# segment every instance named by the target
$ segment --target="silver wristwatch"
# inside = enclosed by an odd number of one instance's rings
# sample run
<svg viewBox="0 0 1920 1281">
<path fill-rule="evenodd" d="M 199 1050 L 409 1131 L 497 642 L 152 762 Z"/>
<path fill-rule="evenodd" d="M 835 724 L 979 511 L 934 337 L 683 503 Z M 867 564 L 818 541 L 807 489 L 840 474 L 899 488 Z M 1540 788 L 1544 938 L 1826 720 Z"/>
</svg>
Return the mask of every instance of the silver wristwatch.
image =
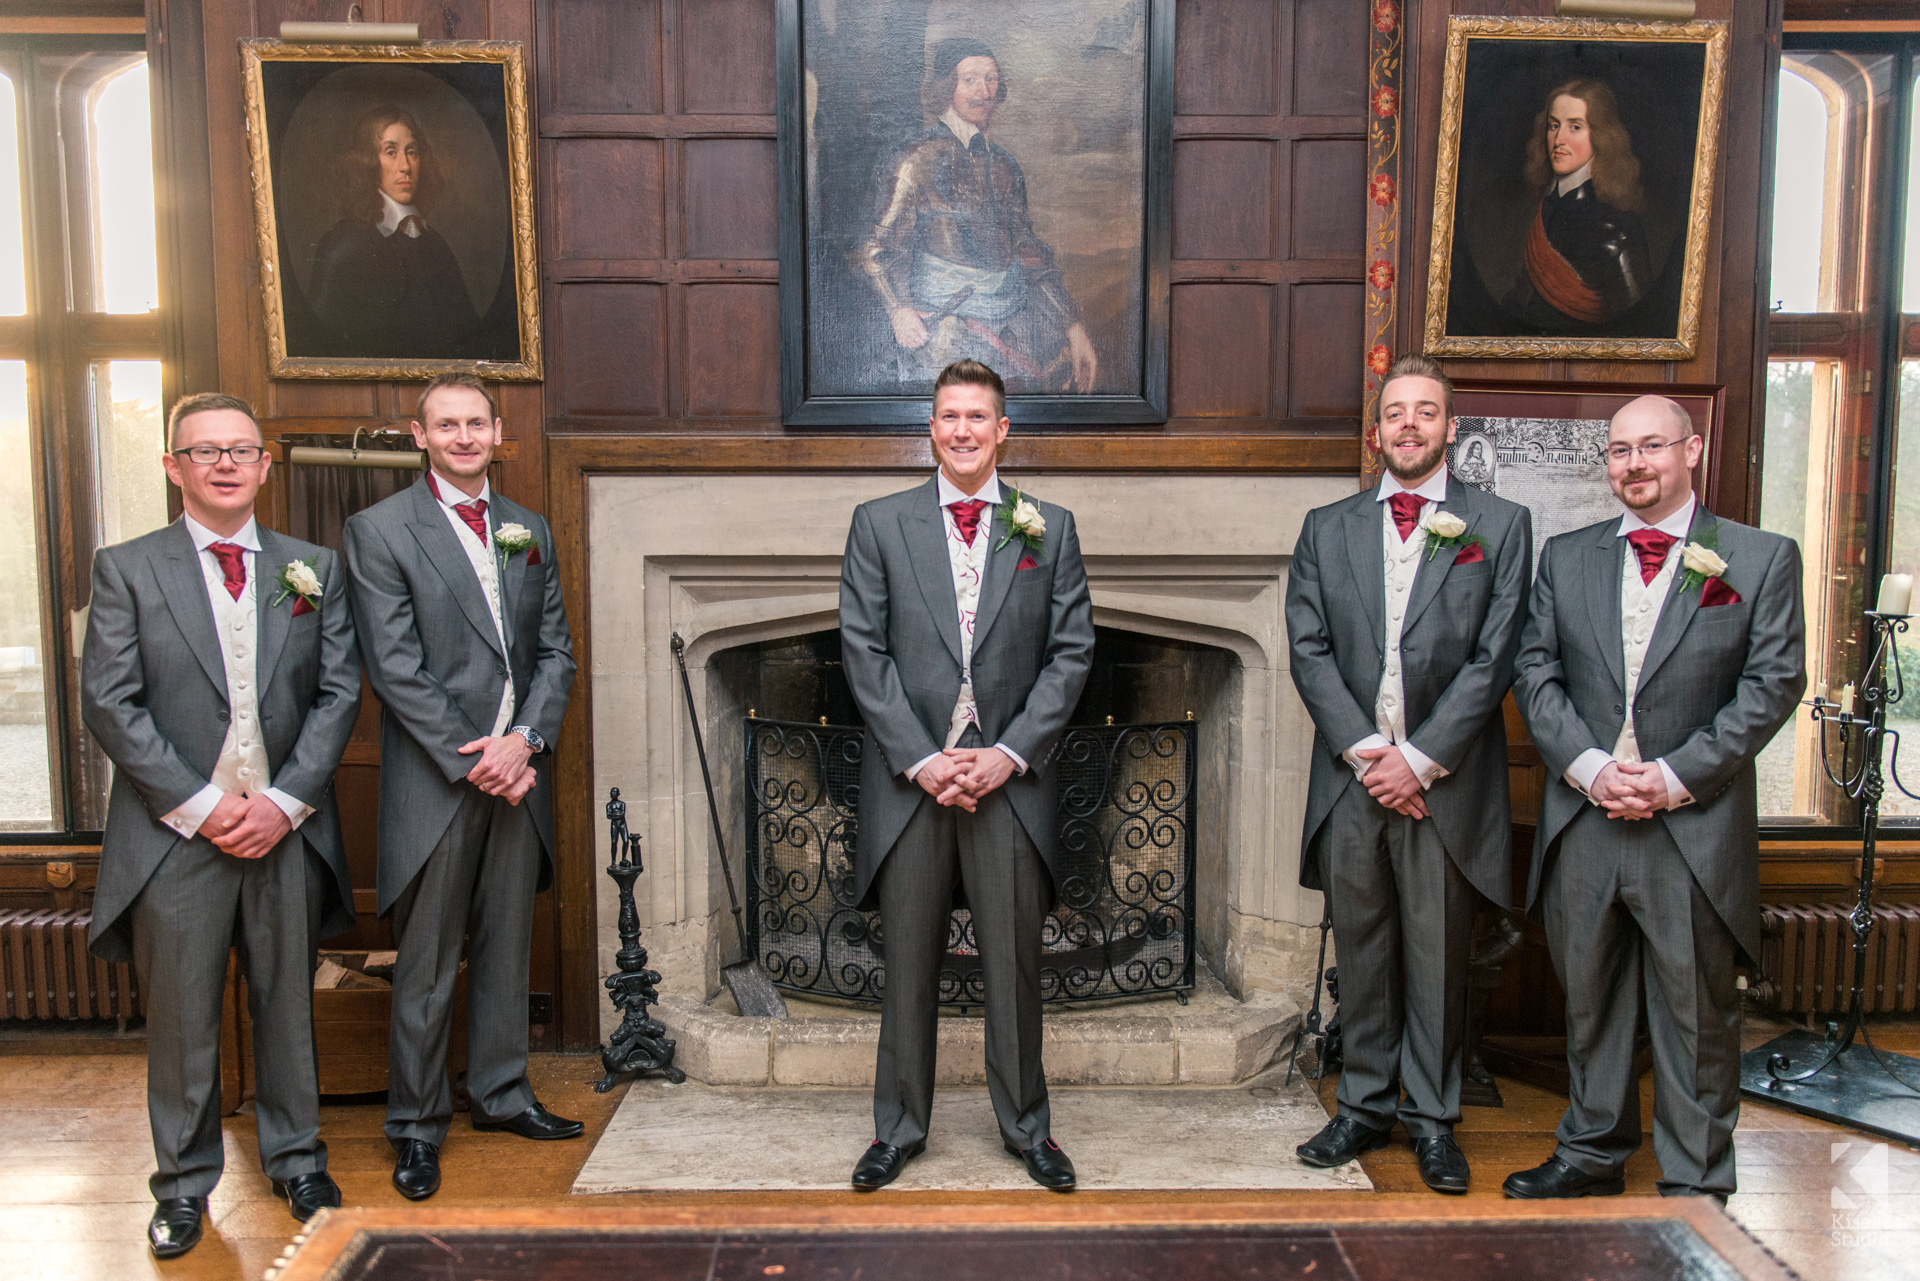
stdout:
<svg viewBox="0 0 1920 1281">
<path fill-rule="evenodd" d="M 535 755 L 545 751 L 546 744 L 540 735 L 529 726 L 523 725 L 511 726 L 508 732 L 521 736 Z"/>
</svg>

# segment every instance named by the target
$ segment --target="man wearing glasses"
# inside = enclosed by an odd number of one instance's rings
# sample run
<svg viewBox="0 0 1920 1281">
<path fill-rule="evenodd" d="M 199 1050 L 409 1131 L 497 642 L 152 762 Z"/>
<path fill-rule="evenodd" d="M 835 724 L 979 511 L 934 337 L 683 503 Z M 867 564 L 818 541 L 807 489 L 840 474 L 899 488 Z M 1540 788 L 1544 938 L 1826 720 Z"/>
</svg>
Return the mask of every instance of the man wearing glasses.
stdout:
<svg viewBox="0 0 1920 1281">
<path fill-rule="evenodd" d="M 317 942 L 353 925 L 352 897 L 331 784 L 360 703 L 360 667 L 338 554 L 256 525 L 254 502 L 271 464 L 249 406 L 228 395 L 186 397 L 173 408 L 164 467 L 183 497 L 183 519 L 155 532 L 97 552 L 81 668 L 83 721 L 115 765 L 89 942 L 96 957 L 134 965 L 148 1026 L 148 1104 L 157 1165 L 148 1244 L 160 1259 L 183 1255 L 199 1241 L 208 1198 L 223 1170 L 219 1033 L 229 946 L 239 947 L 252 1019 L 258 1147 L 263 1168 L 298 1220 L 341 1202 L 320 1136 L 311 1004 Z"/>
<path fill-rule="evenodd" d="M 1740 1029 L 1734 965 L 1760 955 L 1756 757 L 1788 718 L 1806 686 L 1799 549 L 1788 539 L 1719 518 L 1698 505 L 1690 482 L 1704 447 L 1684 409 L 1665 397 L 1644 396 L 1626 405 L 1611 422 L 1607 452 L 1609 484 L 1626 509 L 1621 517 L 1556 537 L 1544 547 L 1516 669 L 1515 697 L 1549 770 L 1529 879 L 1528 905 L 1540 904 L 1557 974 L 1566 992 L 1570 1097 L 1550 1159 L 1505 1180 L 1506 1195 L 1526 1199 L 1622 1193 L 1622 1170 L 1642 1135 L 1634 1045 L 1643 991 L 1655 1070 L 1654 1138 L 1662 1194 L 1725 1197 L 1736 1188 L 1732 1136 L 1738 1113 Z"/>
</svg>

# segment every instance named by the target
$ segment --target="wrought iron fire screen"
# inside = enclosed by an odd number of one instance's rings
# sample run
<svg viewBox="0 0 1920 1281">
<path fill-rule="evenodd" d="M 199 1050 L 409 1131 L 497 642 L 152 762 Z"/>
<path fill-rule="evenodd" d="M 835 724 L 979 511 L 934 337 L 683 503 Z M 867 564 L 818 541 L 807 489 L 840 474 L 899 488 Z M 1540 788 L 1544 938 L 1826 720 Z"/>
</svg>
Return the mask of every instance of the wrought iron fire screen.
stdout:
<svg viewBox="0 0 1920 1281">
<path fill-rule="evenodd" d="M 1060 881 L 1055 908 L 1044 922 L 1041 984 L 1047 1002 L 1080 1002 L 1184 991 L 1194 986 L 1195 723 L 1175 722 L 1069 728 L 1052 766 L 1059 780 Z M 877 1003 L 884 985 L 885 936 L 879 913 L 859 911 L 851 894 L 862 742 L 861 728 L 748 719 L 746 724 L 749 941 L 776 985 L 792 993 Z M 965 907 L 953 911 L 940 986 L 941 1004 L 974 1007 L 984 1002 L 983 977 Z"/>
</svg>

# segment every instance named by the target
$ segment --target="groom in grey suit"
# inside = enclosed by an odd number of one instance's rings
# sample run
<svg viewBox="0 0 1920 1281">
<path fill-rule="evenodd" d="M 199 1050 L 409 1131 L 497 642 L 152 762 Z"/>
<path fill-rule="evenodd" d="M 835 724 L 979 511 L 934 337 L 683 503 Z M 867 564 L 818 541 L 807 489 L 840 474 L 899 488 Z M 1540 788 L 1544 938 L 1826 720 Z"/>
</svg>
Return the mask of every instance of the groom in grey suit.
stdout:
<svg viewBox="0 0 1920 1281">
<path fill-rule="evenodd" d="M 1540 905 L 1556 970 L 1566 993 L 1571 1094 L 1552 1158 L 1505 1181 L 1508 1196 L 1528 1198 L 1616 1194 L 1624 1190 L 1621 1168 L 1641 1142 L 1640 1093 L 1632 1058 L 1643 993 L 1655 1071 L 1654 1139 L 1662 1194 L 1725 1197 L 1736 1188 L 1732 1135 L 1738 1114 L 1740 1024 L 1734 965 L 1760 951 L 1756 756 L 1791 715 L 1806 683 L 1799 551 L 1791 540 L 1716 517 L 1696 501 L 1690 479 L 1704 446 L 1685 410 L 1667 398 L 1646 395 L 1626 405 L 1612 420 L 1607 451 L 1609 483 L 1626 509 L 1621 517 L 1550 539 L 1543 552 L 1517 668 L 1516 698 L 1548 770 L 1528 887 L 1528 903 Z"/>
<path fill-rule="evenodd" d="M 1509 687 L 1524 613 L 1532 544 L 1529 511 L 1450 477 L 1445 455 L 1456 431 L 1451 387 L 1435 362 L 1413 354 L 1394 363 L 1382 388 L 1375 441 L 1386 471 L 1378 487 L 1308 513 L 1290 566 L 1286 609 L 1293 681 L 1316 726 L 1303 839 L 1301 884 L 1326 891 L 1339 958 L 1344 1056 L 1336 1118 L 1297 1151 L 1308 1165 L 1336 1166 L 1385 1143 L 1397 1119 L 1411 1136 L 1423 1179 L 1436 1192 L 1467 1192 L 1470 1168 L 1451 1134 L 1460 1114 L 1461 1056 L 1474 889 L 1503 907 L 1510 900 L 1510 830 L 1505 729 L 1499 707 Z"/>
<path fill-rule="evenodd" d="M 878 901 L 886 945 L 886 969 L 874 1099 L 875 1138 L 852 1174 L 854 1188 L 868 1191 L 893 1181 L 906 1161 L 924 1150 L 934 1085 L 938 983 L 956 882 L 963 884 L 984 974 L 988 1087 L 1004 1145 L 1041 1185 L 1060 1191 L 1074 1186 L 1074 1167 L 1053 1138 L 1041 1055 L 1040 942 L 1057 879 L 1056 800 L 1049 764 L 1089 672 L 1094 636 L 1088 587 L 1071 512 L 1003 487 L 996 475 L 996 451 L 1008 432 L 1002 379 L 986 366 L 966 359 L 945 368 L 936 383 L 930 430 L 940 472 L 922 486 L 861 505 L 854 514 L 843 562 L 840 615 L 845 671 L 868 730 L 860 786 L 855 891 L 864 906 Z"/>
<path fill-rule="evenodd" d="M 438 375 L 422 392 L 412 430 L 430 465 L 419 483 L 349 518 L 343 535 L 367 676 L 383 707 L 377 908 L 391 916 L 398 954 L 395 971 L 386 1132 L 396 1151 L 394 1185 L 412 1200 L 430 1196 L 440 1187 L 439 1154 L 453 1114 L 445 1063 L 455 987 L 464 949 L 467 959 L 467 1083 L 474 1127 L 548 1140 L 577 1137 L 583 1126 L 545 1111 L 527 1081 L 529 961 L 534 897 L 552 878 L 551 743 L 558 737 L 575 669 L 550 530 L 541 516 L 489 490 L 486 473 L 502 430 L 492 397 L 475 375 Z"/>
<path fill-rule="evenodd" d="M 331 785 L 361 702 L 359 666 L 341 562 L 335 553 L 256 525 L 253 502 L 271 464 L 249 406 L 232 396 L 202 394 L 181 399 L 171 414 L 165 470 L 182 492 L 184 517 L 160 530 L 97 552 L 81 668 L 81 700 L 84 722 L 115 765 L 89 942 L 95 956 L 135 965 L 148 1025 L 148 1105 L 156 1158 L 149 1246 L 158 1258 L 178 1257 L 200 1240 L 207 1199 L 223 1170 L 219 1053 L 222 995 L 230 945 L 239 946 L 253 1025 L 256 1121 L 261 1164 L 299 1220 L 341 1202 L 321 1141 L 311 1004 L 317 942 L 353 924 L 352 898 Z"/>
</svg>

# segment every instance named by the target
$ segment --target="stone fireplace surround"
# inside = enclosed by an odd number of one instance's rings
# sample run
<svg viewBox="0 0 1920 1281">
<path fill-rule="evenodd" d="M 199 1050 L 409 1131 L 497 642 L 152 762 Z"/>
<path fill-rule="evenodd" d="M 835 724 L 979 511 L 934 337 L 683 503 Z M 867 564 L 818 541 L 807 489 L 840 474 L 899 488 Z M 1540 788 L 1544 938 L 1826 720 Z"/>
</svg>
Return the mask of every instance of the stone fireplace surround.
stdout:
<svg viewBox="0 0 1920 1281">
<path fill-rule="evenodd" d="M 854 506 L 920 482 L 923 474 L 594 475 L 587 487 L 595 795 L 617 785 L 629 804 L 628 823 L 645 841 L 647 873 L 635 889 L 652 965 L 662 973 L 660 1017 L 680 1040 L 680 1062 L 696 1079 L 731 1083 L 856 1084 L 860 1061 L 869 1073 L 876 1016 L 810 1018 L 803 1003 L 785 1025 L 737 1017 L 721 994 L 720 965 L 738 956 L 699 771 L 668 640 L 682 635 L 711 758 L 737 763 L 740 708 L 708 670 L 727 649 L 836 628 L 840 553 Z M 1305 511 L 1354 492 L 1351 477 L 1008 474 L 1009 480 L 1075 512 L 1098 625 L 1215 647 L 1232 655 L 1230 678 L 1203 710 L 1196 936 L 1203 966 L 1217 978 L 1186 1011 L 1164 1001 L 1048 1017 L 1049 1072 L 1064 1080 L 1226 1083 L 1264 1067 L 1311 988 L 1321 904 L 1295 880 L 1312 727 L 1289 679 L 1283 610 L 1286 566 Z M 978 1068 L 978 1020 L 943 1019 L 942 1083 L 970 1080 Z M 597 893 L 600 973 L 611 973 L 617 944 L 615 887 L 603 876 Z M 718 777 L 736 883 L 744 873 L 739 816 L 728 814 L 731 775 Z M 1101 1041 L 1076 1069 L 1059 1043 Z M 604 1007 L 603 1034 L 616 1022 Z"/>
</svg>

